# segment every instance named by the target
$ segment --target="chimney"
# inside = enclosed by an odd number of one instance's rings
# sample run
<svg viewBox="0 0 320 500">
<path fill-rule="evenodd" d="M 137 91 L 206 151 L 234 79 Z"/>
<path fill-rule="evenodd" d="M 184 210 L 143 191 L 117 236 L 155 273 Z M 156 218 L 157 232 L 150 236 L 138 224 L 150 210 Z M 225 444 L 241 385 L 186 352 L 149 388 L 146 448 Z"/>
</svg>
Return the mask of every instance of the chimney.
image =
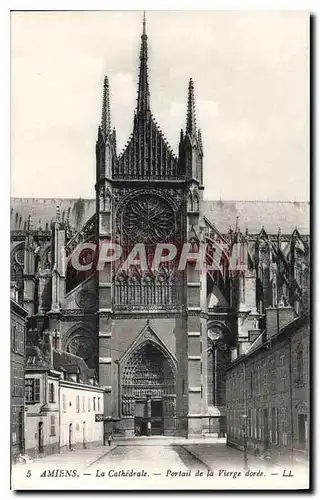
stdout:
<svg viewBox="0 0 320 500">
<path fill-rule="evenodd" d="M 247 351 L 251 345 L 252 344 L 248 341 L 242 341 L 238 343 L 238 356 L 240 356 L 246 354 Z"/>
<path fill-rule="evenodd" d="M 270 307 L 266 308 L 266 337 L 269 338 L 276 334 L 285 326 L 289 323 L 295 318 L 295 314 L 294 309 L 290 306 L 281 306 L 277 307 Z"/>
</svg>

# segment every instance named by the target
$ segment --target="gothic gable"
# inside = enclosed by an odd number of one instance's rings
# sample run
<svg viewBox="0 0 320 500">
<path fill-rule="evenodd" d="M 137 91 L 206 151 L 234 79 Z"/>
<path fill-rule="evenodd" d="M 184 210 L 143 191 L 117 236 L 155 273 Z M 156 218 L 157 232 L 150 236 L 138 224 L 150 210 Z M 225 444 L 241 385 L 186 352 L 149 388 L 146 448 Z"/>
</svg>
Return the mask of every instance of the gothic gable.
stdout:
<svg viewBox="0 0 320 500">
<path fill-rule="evenodd" d="M 176 370 L 177 359 L 176 358 L 165 344 L 160 338 L 152 327 L 151 327 L 148 322 L 145 326 L 137 336 L 133 343 L 129 347 L 119 360 L 120 365 L 124 366 L 130 357 L 134 352 L 138 348 L 147 343 L 152 344 L 166 357 L 169 362 L 172 369 Z"/>
</svg>

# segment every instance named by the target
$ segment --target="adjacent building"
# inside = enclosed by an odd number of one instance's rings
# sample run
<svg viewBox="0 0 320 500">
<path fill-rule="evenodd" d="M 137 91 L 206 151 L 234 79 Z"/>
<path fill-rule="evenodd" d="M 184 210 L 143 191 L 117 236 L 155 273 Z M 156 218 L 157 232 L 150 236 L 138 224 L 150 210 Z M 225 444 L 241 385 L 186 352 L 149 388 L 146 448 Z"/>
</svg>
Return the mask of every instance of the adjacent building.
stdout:
<svg viewBox="0 0 320 500">
<path fill-rule="evenodd" d="M 10 309 L 11 315 L 11 354 L 10 358 L 11 378 L 11 448 L 12 458 L 14 461 L 19 454 L 24 452 L 25 445 L 24 434 L 24 420 L 25 406 L 24 402 L 25 386 L 25 359 L 26 337 L 26 318 L 28 313 L 19 302 L 19 298 L 15 284 L 12 284 L 11 289 Z"/>
<path fill-rule="evenodd" d="M 100 387 L 90 385 L 89 382 L 83 383 L 71 380 L 66 380 L 62 379 L 60 382 L 60 451 L 69 450 L 81 447 L 84 448 L 96 445 L 101 445 L 105 443 L 104 430 L 104 415 L 103 411 L 104 397 L 104 389 Z M 69 367 L 69 375 L 76 377 L 81 371 L 73 368 L 71 372 Z"/>
<path fill-rule="evenodd" d="M 254 340 L 249 338 L 234 353 L 234 359 L 226 369 L 226 381 L 227 445 L 241 448 L 246 446 L 248 451 L 260 455 L 268 454 L 276 461 L 294 460 L 302 462 L 308 462 L 309 442 L 309 389 L 310 331 L 308 314 L 296 316 L 292 307 L 281 307 L 266 309 L 266 330 Z"/>
<path fill-rule="evenodd" d="M 95 371 L 89 368 L 83 359 L 60 349 L 58 332 L 45 332 L 44 343 L 40 345 L 27 346 L 26 387 L 26 412 L 25 451 L 30 456 L 46 455 L 76 448 L 104 444 L 104 430 L 103 407 L 104 390 L 97 385 L 97 379 Z"/>
</svg>

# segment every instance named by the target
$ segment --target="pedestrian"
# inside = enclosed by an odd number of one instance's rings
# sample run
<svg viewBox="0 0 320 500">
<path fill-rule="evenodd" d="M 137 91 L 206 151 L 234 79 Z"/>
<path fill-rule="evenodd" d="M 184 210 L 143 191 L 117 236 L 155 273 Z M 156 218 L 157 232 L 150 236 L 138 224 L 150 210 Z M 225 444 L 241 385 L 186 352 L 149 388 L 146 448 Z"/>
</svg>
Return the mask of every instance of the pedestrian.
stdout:
<svg viewBox="0 0 320 500">
<path fill-rule="evenodd" d="M 108 445 L 111 446 L 112 437 L 111 433 L 108 437 Z"/>
<path fill-rule="evenodd" d="M 147 435 L 150 436 L 151 434 L 151 423 L 152 422 L 148 421 L 147 426 Z"/>
</svg>

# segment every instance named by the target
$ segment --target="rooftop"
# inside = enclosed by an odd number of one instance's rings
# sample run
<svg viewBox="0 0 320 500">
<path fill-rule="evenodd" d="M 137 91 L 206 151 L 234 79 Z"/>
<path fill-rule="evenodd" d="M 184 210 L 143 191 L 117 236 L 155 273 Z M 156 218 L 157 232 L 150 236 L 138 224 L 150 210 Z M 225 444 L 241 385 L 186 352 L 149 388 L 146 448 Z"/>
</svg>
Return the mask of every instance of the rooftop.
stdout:
<svg viewBox="0 0 320 500">
<path fill-rule="evenodd" d="M 258 234 L 263 226 L 267 234 L 277 234 L 280 226 L 282 234 L 291 234 L 296 226 L 302 236 L 310 233 L 310 202 L 268 201 L 203 200 L 203 213 L 217 228 L 220 232 L 226 234 L 231 225 L 234 229 L 238 217 L 238 226 L 244 231 L 247 227 L 249 233 Z M 68 220 L 71 226 L 79 230 L 95 212 L 95 199 L 67 199 L 57 198 L 53 199 L 39 198 L 11 198 L 11 230 L 26 230 L 29 214 L 32 218 L 33 229 L 49 230 L 51 222 L 56 218 L 56 206 L 60 206 L 61 221 Z"/>
</svg>

